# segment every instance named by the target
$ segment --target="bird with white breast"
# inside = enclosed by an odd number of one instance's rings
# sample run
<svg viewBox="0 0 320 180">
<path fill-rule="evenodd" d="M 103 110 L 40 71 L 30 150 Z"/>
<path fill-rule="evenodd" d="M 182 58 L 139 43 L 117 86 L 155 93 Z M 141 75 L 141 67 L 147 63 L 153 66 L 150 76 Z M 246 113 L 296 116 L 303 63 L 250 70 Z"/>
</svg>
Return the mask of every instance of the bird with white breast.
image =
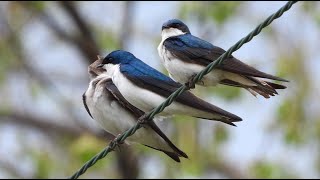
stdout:
<svg viewBox="0 0 320 180">
<path fill-rule="evenodd" d="M 171 78 L 180 83 L 189 83 L 190 79 L 200 72 L 209 64 L 214 61 L 226 51 L 219 47 L 215 46 L 208 42 L 192 35 L 187 25 L 180 20 L 176 19 L 170 19 L 162 25 L 162 34 L 161 32 L 162 39 L 158 47 L 158 53 L 164 66 L 167 70 Z M 196 84 L 206 86 L 214 86 L 218 84 L 244 88 L 256 97 L 257 93 L 266 98 L 278 94 L 277 89 L 285 89 L 286 86 L 259 79 L 257 78 L 264 78 L 281 81 L 288 82 L 288 80 L 262 72 L 244 63 L 232 56 L 231 56 L 226 59 L 214 69 L 206 75 L 205 75 L 201 81 Z"/>
<path fill-rule="evenodd" d="M 131 104 L 124 98 L 112 81 L 111 77 L 105 73 L 105 69 L 96 67 L 103 61 L 100 58 L 88 67 L 88 70 L 90 81 L 88 88 L 83 95 L 83 103 L 88 113 L 102 128 L 116 137 L 117 136 L 135 125 L 139 117 L 141 117 L 145 113 Z M 156 124 L 153 120 L 147 123 L 135 133 L 127 138 L 126 143 L 131 142 L 139 143 L 156 150 L 162 151 L 177 162 L 180 162 L 180 157 L 189 158 L 186 154 L 173 144 L 170 140 Z"/>
</svg>

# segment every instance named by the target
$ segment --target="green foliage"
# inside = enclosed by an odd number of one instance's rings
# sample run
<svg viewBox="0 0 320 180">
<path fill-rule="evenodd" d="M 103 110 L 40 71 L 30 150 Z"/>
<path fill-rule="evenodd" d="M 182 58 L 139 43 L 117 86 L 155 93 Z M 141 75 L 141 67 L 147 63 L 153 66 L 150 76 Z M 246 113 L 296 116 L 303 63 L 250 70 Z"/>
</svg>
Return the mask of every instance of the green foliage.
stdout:
<svg viewBox="0 0 320 180">
<path fill-rule="evenodd" d="M 72 144 L 70 147 L 70 151 L 75 155 L 76 159 L 80 161 L 82 164 L 86 162 L 90 159 L 96 154 L 102 150 L 107 144 L 106 142 L 103 143 L 96 138 L 89 135 L 84 135 L 82 136 L 74 142 Z M 95 168 L 100 167 L 104 163 L 97 163 L 97 164 L 95 167 Z"/>
<path fill-rule="evenodd" d="M 238 100 L 242 97 L 243 93 L 246 93 L 246 90 L 242 88 L 234 87 L 223 85 L 219 85 L 215 86 L 205 87 L 197 85 L 196 89 L 192 91 L 197 94 L 197 93 L 200 94 L 201 97 L 207 97 L 215 95 L 224 99 L 224 100 L 232 102 Z"/>
<path fill-rule="evenodd" d="M 95 29 L 96 33 L 96 37 L 99 48 L 105 50 L 107 49 L 111 51 L 111 50 L 118 49 L 120 47 L 119 40 L 115 34 L 114 33 L 114 32 L 106 30 L 106 29 L 101 30 L 99 28 Z"/>
<path fill-rule="evenodd" d="M 219 145 L 220 145 L 228 140 L 229 136 L 228 132 L 226 128 L 226 126 L 218 124 L 214 126 L 214 144 Z"/>
<path fill-rule="evenodd" d="M 207 11 L 207 12 L 209 16 L 210 17 L 214 20 L 219 24 L 221 24 L 225 22 L 228 18 L 232 17 L 234 12 L 236 12 L 236 10 L 240 3 L 240 2 L 235 1 L 237 2 L 211 2 L 209 8 L 211 10 Z"/>
<path fill-rule="evenodd" d="M 233 16 L 240 4 L 240 2 L 235 2 L 237 1 L 231 2 L 212 2 L 208 1 L 210 2 L 185 2 L 182 4 L 182 8 L 180 10 L 179 16 L 183 18 L 187 18 L 193 15 L 194 15 L 200 19 L 205 20 L 212 20 L 218 24 L 219 25 L 221 25 Z"/>
<path fill-rule="evenodd" d="M 284 169 L 282 165 L 271 163 L 269 162 L 259 161 L 255 163 L 254 163 L 250 170 L 251 170 L 251 172 L 255 178 L 271 179 L 278 178 L 286 178 L 290 179 L 293 178 L 297 178 L 292 172 L 285 169 Z"/>
<path fill-rule="evenodd" d="M 41 90 L 41 89 L 37 83 L 33 82 L 29 85 L 31 85 L 31 96 L 35 98 L 40 94 Z"/>
<path fill-rule="evenodd" d="M 306 73 L 306 68 L 304 65 L 301 51 L 297 50 L 289 57 L 283 57 L 278 61 L 278 74 L 282 75 L 282 77 L 292 77 L 289 79 L 294 79 L 294 81 L 298 86 L 293 87 L 292 91 L 294 92 L 289 98 L 285 99 L 279 107 L 277 111 L 278 120 L 285 134 L 285 142 L 289 144 L 299 144 L 305 142 L 306 135 L 304 131 L 303 132 L 303 127 L 307 127 L 307 118 L 305 110 L 305 103 L 309 89 L 310 89 L 309 78 Z"/>
<path fill-rule="evenodd" d="M 11 110 L 11 108 L 9 104 L 9 103 L 4 102 L 2 98 L 2 102 L 0 108 L 0 115 L 3 116 L 7 116 L 5 115 L 10 114 Z"/>
<path fill-rule="evenodd" d="M 40 152 L 35 152 L 35 155 L 33 159 L 35 161 L 36 169 L 36 174 L 34 176 L 35 178 L 40 179 L 48 178 L 50 174 L 50 172 L 52 172 L 53 165 L 53 161 L 51 160 L 50 159 L 49 154 L 48 152 L 38 151 Z"/>
<path fill-rule="evenodd" d="M 303 132 L 300 130 L 302 125 L 299 121 L 303 121 L 304 117 L 304 115 L 300 108 L 302 108 L 300 104 L 293 102 L 294 99 L 287 99 L 287 100 L 283 102 L 280 106 L 278 110 L 278 117 L 280 124 L 286 128 L 284 128 L 285 136 L 285 142 L 289 144 L 298 144 L 303 142 Z"/>
<path fill-rule="evenodd" d="M 45 9 L 46 5 L 47 4 L 43 1 L 30 1 L 25 3 L 28 3 L 29 6 L 33 6 L 33 8 L 37 9 L 35 10 L 43 11 Z"/>
<path fill-rule="evenodd" d="M 204 169 L 202 168 L 201 167 L 201 156 L 202 154 L 199 142 L 198 136 L 199 132 L 199 128 L 198 125 L 199 119 L 194 118 L 186 116 L 175 116 L 171 121 L 174 123 L 175 127 L 175 133 L 177 133 L 172 136 L 177 138 L 177 146 L 181 149 L 189 156 L 189 160 L 184 160 L 186 159 L 181 160 L 184 162 L 187 162 L 192 159 L 192 163 L 181 163 L 180 168 L 181 166 L 181 173 L 184 175 L 190 177 L 190 176 L 194 177 L 198 177 L 202 174 Z M 176 176 L 181 178 L 181 174 L 180 175 L 176 173 L 177 172 L 172 172 L 172 173 L 180 176 Z"/>
<path fill-rule="evenodd" d="M 0 38 L 0 87 L 1 85 L 5 79 L 8 71 L 9 70 L 11 69 L 13 64 L 14 64 L 15 58 L 14 53 L 13 55 L 12 50 L 8 45 L 8 41 L 10 40 Z"/>
<path fill-rule="evenodd" d="M 232 87 L 224 85 L 217 85 L 219 86 L 209 88 L 209 92 L 213 92 L 212 93 L 217 95 L 223 98 L 228 101 L 233 101 L 238 100 L 241 96 L 242 95 L 242 91 L 246 91 L 244 89 L 236 87 Z"/>
<path fill-rule="evenodd" d="M 320 6 L 319 2 L 315 1 L 316 2 L 308 1 L 310 2 L 306 2 L 302 4 L 302 9 L 312 17 L 317 24 L 319 27 L 320 25 L 320 16 L 319 9 L 320 11 Z"/>
</svg>

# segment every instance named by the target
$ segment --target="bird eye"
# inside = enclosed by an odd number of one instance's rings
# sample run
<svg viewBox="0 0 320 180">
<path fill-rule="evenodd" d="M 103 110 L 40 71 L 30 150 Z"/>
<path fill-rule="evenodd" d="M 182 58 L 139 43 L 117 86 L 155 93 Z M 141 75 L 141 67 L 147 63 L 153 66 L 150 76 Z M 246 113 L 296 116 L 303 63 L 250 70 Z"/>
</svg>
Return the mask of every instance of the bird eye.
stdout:
<svg viewBox="0 0 320 180">
<path fill-rule="evenodd" d="M 113 58 L 109 57 L 108 60 L 110 62 L 114 61 L 113 60 Z"/>
<path fill-rule="evenodd" d="M 174 23 L 173 26 L 174 27 L 179 27 L 179 24 L 178 23 Z"/>
</svg>

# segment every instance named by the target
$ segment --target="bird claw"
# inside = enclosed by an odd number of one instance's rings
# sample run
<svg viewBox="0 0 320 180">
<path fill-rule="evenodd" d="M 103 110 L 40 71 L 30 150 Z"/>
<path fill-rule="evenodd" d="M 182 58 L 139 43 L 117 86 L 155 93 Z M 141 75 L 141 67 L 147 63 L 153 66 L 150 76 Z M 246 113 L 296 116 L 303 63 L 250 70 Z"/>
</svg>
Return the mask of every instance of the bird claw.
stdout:
<svg viewBox="0 0 320 180">
<path fill-rule="evenodd" d="M 147 114 L 145 114 L 141 116 L 138 120 L 138 121 L 141 126 L 141 127 L 146 128 L 146 125 L 147 127 L 150 122 L 151 121 L 148 121 L 148 120 L 147 116 L 148 118 Z"/>
<path fill-rule="evenodd" d="M 119 149 L 120 152 L 121 150 L 120 145 L 124 143 L 125 142 L 121 142 L 117 141 L 120 139 L 121 134 L 118 134 L 110 143 L 110 144 L 114 143 L 115 144 L 115 148 Z"/>
<path fill-rule="evenodd" d="M 193 75 L 189 78 L 188 82 L 185 83 L 185 87 L 186 86 L 190 89 L 194 89 L 195 87 L 195 83 L 194 85 L 193 80 L 196 75 L 195 74 Z"/>
</svg>

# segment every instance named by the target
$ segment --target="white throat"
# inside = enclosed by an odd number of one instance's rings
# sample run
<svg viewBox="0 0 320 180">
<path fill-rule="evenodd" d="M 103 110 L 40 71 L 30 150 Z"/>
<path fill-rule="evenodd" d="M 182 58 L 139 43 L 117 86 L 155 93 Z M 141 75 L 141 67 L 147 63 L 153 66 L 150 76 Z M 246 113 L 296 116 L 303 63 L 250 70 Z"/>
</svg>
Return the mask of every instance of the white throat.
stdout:
<svg viewBox="0 0 320 180">
<path fill-rule="evenodd" d="M 111 64 L 105 64 L 103 67 L 104 70 L 105 68 L 106 72 L 104 72 L 104 74 L 110 77 L 114 77 L 113 76 L 116 70 L 119 70 L 120 66 L 119 64 L 113 64 L 109 63 Z"/>
<path fill-rule="evenodd" d="M 161 34 L 162 38 L 162 42 L 163 41 L 170 37 L 181 35 L 185 34 L 187 33 L 185 33 L 180 30 L 176 28 L 170 28 L 168 29 L 163 29 Z"/>
</svg>

